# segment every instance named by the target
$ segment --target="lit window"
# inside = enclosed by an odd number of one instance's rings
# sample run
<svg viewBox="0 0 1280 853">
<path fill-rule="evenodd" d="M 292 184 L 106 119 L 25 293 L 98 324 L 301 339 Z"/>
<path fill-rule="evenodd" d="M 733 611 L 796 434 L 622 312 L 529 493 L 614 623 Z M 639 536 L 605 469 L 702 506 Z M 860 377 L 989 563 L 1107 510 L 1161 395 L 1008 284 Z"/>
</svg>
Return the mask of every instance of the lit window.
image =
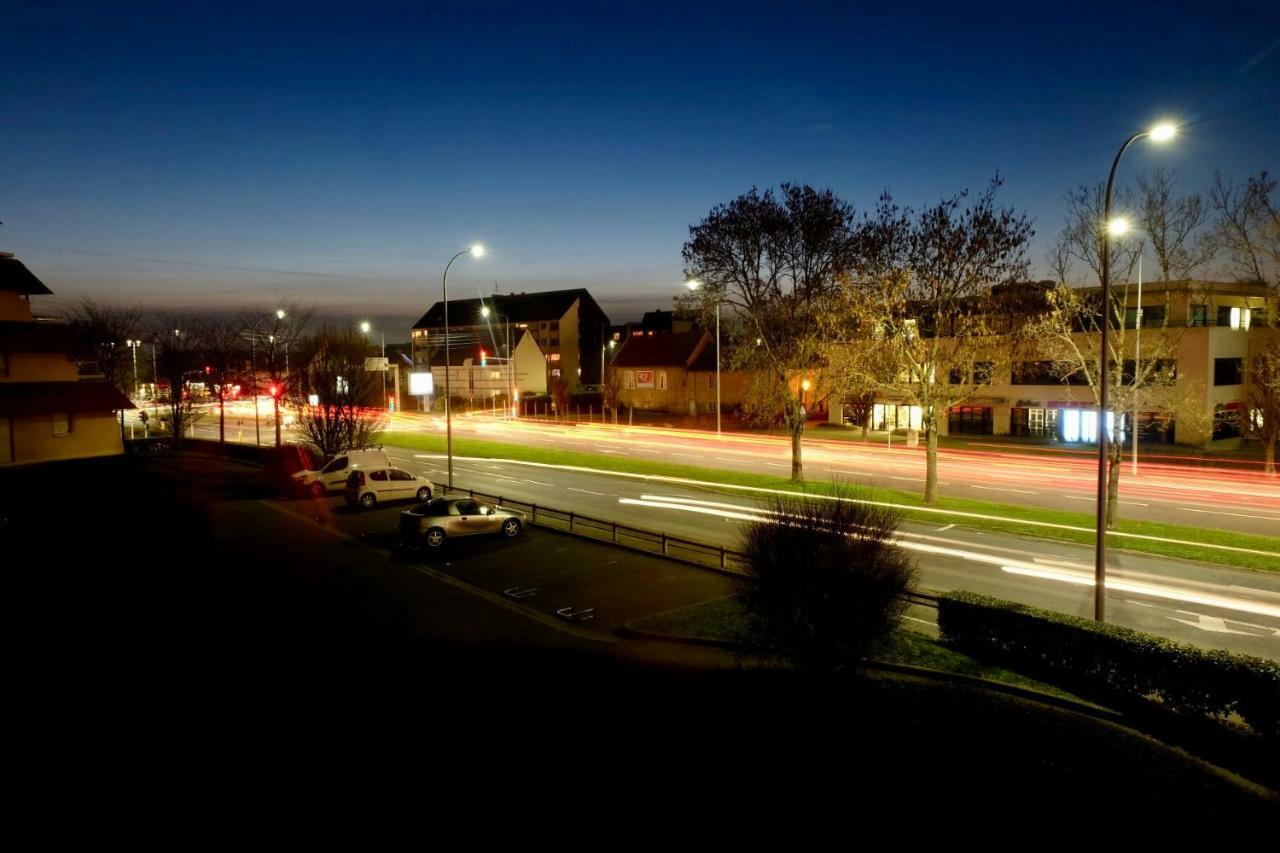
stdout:
<svg viewBox="0 0 1280 853">
<path fill-rule="evenodd" d="M 64 436 L 72 434 L 72 419 L 69 413 L 54 414 L 53 423 L 53 432 L 54 436 Z"/>
<path fill-rule="evenodd" d="M 558 362 L 560 359 L 560 353 L 549 353 L 547 356 L 547 360 L 551 362 Z"/>
</svg>

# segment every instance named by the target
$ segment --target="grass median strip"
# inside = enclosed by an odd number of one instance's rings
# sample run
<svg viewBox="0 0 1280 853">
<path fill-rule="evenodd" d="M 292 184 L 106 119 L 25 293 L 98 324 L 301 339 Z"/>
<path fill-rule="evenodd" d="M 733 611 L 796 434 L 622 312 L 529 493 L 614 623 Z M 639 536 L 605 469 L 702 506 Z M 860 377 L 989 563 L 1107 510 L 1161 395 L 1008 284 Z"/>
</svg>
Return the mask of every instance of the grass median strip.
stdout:
<svg viewBox="0 0 1280 853">
<path fill-rule="evenodd" d="M 465 438 L 454 438 L 454 453 L 459 456 L 492 458 L 681 480 L 681 485 L 716 490 L 716 486 L 831 494 L 833 483 L 812 481 L 800 486 L 783 477 L 673 463 Z M 937 507 L 925 507 L 919 494 L 889 489 L 861 486 L 857 488 L 863 499 L 900 506 L 906 519 L 936 523 L 948 522 L 1000 533 L 1089 544 L 1094 541 L 1092 514 L 1088 514 L 959 498 L 944 498 Z M 1144 553 L 1261 570 L 1280 571 L 1280 538 L 1207 529 L 1198 527 L 1121 519 L 1110 537 L 1109 547 Z M 403 432 L 387 432 L 382 439 L 386 444 L 432 452 L 444 452 L 445 437 Z"/>
</svg>

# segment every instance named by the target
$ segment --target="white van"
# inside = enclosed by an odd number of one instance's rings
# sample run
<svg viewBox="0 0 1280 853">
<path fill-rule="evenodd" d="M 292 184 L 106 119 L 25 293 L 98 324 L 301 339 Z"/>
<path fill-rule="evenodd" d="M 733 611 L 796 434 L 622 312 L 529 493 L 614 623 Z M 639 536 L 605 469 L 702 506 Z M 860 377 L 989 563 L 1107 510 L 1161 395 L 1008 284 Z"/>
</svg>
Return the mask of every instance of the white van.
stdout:
<svg viewBox="0 0 1280 853">
<path fill-rule="evenodd" d="M 323 497 L 332 491 L 341 491 L 345 486 L 348 477 L 352 470 L 375 467 L 380 468 L 388 468 L 392 466 L 388 455 L 381 446 L 349 450 L 334 457 L 318 470 L 303 470 L 292 475 L 295 484 L 298 488 L 308 491 L 316 497 Z"/>
</svg>

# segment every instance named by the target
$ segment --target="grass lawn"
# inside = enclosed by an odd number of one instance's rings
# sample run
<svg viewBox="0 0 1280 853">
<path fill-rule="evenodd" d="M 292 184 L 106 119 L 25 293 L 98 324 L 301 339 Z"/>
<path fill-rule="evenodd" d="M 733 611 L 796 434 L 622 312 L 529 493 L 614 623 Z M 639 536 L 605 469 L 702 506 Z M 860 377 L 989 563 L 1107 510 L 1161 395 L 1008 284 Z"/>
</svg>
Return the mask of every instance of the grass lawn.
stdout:
<svg viewBox="0 0 1280 853">
<path fill-rule="evenodd" d="M 888 644 L 874 659 L 882 661 L 924 667 L 1009 684 L 1080 701 L 1070 694 L 1057 688 L 1001 668 L 984 664 L 970 657 L 951 650 L 937 641 L 904 629 L 895 632 Z M 746 613 L 732 596 L 646 617 L 629 623 L 629 627 L 648 632 L 723 642 L 740 642 L 746 633 Z"/>
<path fill-rule="evenodd" d="M 943 498 L 938 507 L 947 513 L 924 507 L 920 494 L 880 488 L 858 487 L 858 494 L 865 499 L 903 506 L 904 517 L 909 520 L 951 523 L 1003 533 L 1092 545 L 1094 517 L 1089 514 L 958 498 Z M 682 478 L 713 490 L 719 485 L 830 494 L 835 486 L 828 482 L 810 482 L 801 487 L 782 477 L 620 457 L 459 437 L 453 441 L 455 455 L 505 459 L 590 468 L 603 471 Z M 1228 532 L 1190 526 L 1121 519 L 1110 538 L 1108 547 L 1259 570 L 1280 571 L 1280 538 Z M 381 436 L 386 444 L 434 452 L 445 452 L 445 437 L 393 431 Z M 1260 551 L 1264 553 L 1224 550 L 1213 545 Z"/>
</svg>

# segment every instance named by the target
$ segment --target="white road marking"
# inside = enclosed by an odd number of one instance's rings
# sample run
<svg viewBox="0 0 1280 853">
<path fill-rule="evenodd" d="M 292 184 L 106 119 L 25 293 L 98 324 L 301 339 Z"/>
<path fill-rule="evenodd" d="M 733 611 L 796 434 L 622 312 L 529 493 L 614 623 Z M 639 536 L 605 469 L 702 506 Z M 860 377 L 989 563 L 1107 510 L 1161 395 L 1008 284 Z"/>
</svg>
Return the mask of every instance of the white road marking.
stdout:
<svg viewBox="0 0 1280 853">
<path fill-rule="evenodd" d="M 938 532 L 944 532 L 953 528 L 957 525 L 954 524 L 949 524 L 940 528 Z"/>
<path fill-rule="evenodd" d="M 1007 492 L 1022 494 L 1035 495 L 1039 492 L 1011 488 L 999 487 L 991 487 L 976 485 L 971 485 L 971 488 L 990 491 Z"/>
<path fill-rule="evenodd" d="M 1262 516 L 1238 513 L 1219 511 L 1197 509 L 1186 507 L 1178 507 L 1184 511 L 1237 517 L 1273 521 L 1277 520 L 1277 516 Z"/>
<path fill-rule="evenodd" d="M 567 487 L 568 491 L 583 493 L 592 495 L 597 496 L 605 496 L 605 493 L 571 487 Z"/>
<path fill-rule="evenodd" d="M 524 479 L 523 482 L 537 485 L 547 487 L 555 487 L 556 484 L 539 481 L 528 479 Z"/>
<path fill-rule="evenodd" d="M 1251 632 L 1241 631 L 1227 627 L 1224 619 L 1203 614 L 1194 614 L 1199 618 L 1192 620 L 1169 617 L 1173 621 L 1213 633 L 1233 634 L 1251 636 L 1259 636 Z"/>
</svg>

